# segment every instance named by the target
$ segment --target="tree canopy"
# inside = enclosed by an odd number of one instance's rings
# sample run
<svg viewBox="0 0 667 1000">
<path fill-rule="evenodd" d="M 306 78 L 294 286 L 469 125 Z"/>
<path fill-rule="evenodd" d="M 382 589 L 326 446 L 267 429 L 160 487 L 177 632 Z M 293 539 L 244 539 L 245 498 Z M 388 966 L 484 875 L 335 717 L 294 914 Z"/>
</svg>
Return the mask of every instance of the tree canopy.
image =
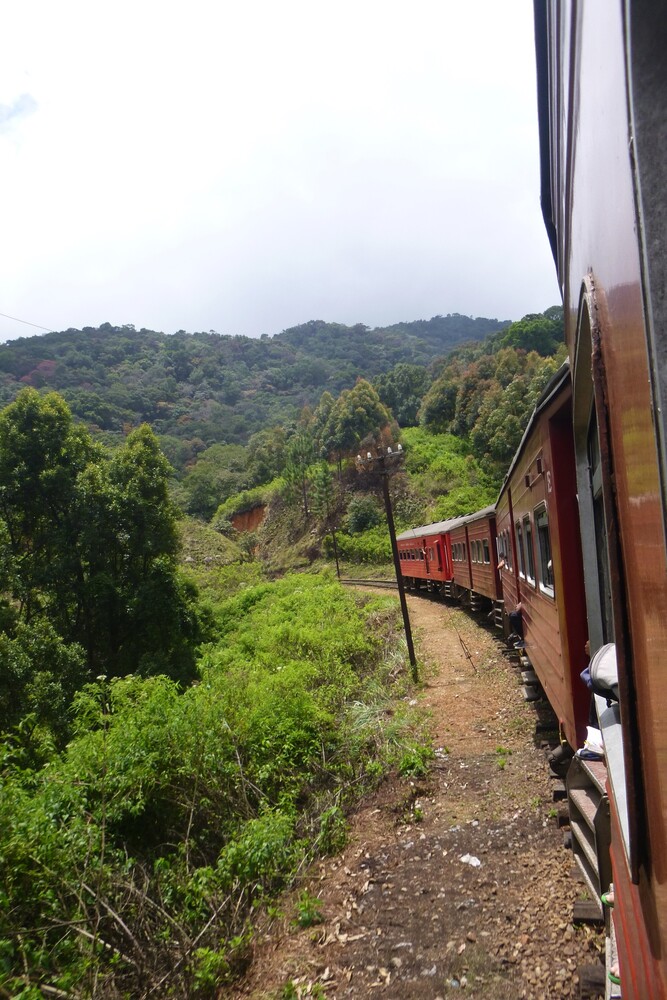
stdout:
<svg viewBox="0 0 667 1000">
<path fill-rule="evenodd" d="M 177 567 L 176 511 L 170 500 L 168 486 L 170 470 L 151 429 L 144 425 L 131 432 L 123 446 L 109 456 L 93 443 L 86 429 L 75 424 L 65 402 L 54 393 L 43 395 L 28 387 L 0 415 L 0 611 L 5 656 L 0 658 L 0 690 L 4 691 L 2 727 L 29 710 L 52 716 L 52 707 L 66 704 L 83 680 L 101 674 L 113 676 L 137 670 L 145 674 L 163 672 L 180 679 L 191 677 L 194 667 L 194 644 L 202 631 L 192 592 L 179 578 Z"/>
</svg>

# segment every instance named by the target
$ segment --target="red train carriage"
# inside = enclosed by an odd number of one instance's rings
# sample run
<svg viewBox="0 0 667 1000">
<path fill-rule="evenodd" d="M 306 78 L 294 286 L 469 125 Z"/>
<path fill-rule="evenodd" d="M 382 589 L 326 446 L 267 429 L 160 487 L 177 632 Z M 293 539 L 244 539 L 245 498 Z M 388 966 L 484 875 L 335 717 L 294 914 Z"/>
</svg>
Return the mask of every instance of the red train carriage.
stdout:
<svg viewBox="0 0 667 1000">
<path fill-rule="evenodd" d="M 488 507 L 464 518 L 464 526 L 466 537 L 469 563 L 471 600 L 474 607 L 479 607 L 478 597 L 486 598 L 486 605 L 498 601 L 501 596 L 501 587 L 496 556 L 496 518 L 495 507 Z"/>
<path fill-rule="evenodd" d="M 546 387 L 536 407 L 508 473 L 497 503 L 498 552 L 506 615 L 520 604 L 526 653 L 559 720 L 562 733 L 573 749 L 584 744 L 591 696 L 579 675 L 588 661 L 583 651 L 587 636 L 581 550 L 577 529 L 576 478 L 572 432 L 572 396 L 569 365 L 564 365 Z"/>
<path fill-rule="evenodd" d="M 667 451 L 665 446 L 667 411 L 667 254 L 665 247 L 667 211 L 667 22 L 663 5 L 642 0 L 535 1 L 543 209 L 564 299 L 566 338 L 573 371 L 573 416 L 587 620 L 593 651 L 606 642 L 615 642 L 621 703 L 601 704 L 600 722 L 605 744 L 606 774 L 588 776 L 583 767 L 571 787 L 574 819 L 582 791 L 594 800 L 600 785 L 608 794 L 615 904 L 609 925 L 610 963 L 625 1000 L 667 998 L 667 581 Z M 603 870 L 604 852 L 591 825 L 588 845 Z"/>
<path fill-rule="evenodd" d="M 460 517 L 451 523 L 450 532 L 450 538 L 452 550 L 453 567 L 452 588 L 452 596 L 457 597 L 468 595 L 472 589 L 472 572 L 467 530 L 464 517 Z"/>
<path fill-rule="evenodd" d="M 500 582 L 495 560 L 496 540 L 494 507 L 490 507 L 473 514 L 408 530 L 396 537 L 402 573 L 407 585 L 416 588 L 424 586 L 429 590 L 437 590 L 447 596 L 464 598 L 473 608 L 478 606 L 480 597 L 492 603 L 500 598 Z"/>
<path fill-rule="evenodd" d="M 448 530 L 451 521 L 445 521 L 408 530 L 397 536 L 397 544 L 402 574 L 408 586 L 418 588 L 423 585 L 429 590 L 442 589 L 443 585 L 452 580 L 452 556 Z"/>
</svg>

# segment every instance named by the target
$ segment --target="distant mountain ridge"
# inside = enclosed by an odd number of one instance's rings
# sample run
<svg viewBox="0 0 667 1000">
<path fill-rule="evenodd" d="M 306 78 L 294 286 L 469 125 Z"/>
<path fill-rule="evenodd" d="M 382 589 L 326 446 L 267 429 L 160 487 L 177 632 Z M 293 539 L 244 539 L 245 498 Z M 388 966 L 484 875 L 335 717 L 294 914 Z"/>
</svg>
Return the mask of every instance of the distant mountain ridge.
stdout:
<svg viewBox="0 0 667 1000">
<path fill-rule="evenodd" d="M 372 329 L 360 324 L 352 326 L 315 320 L 260 339 L 207 332 L 165 334 L 128 325 L 119 327 L 108 324 L 17 339 L 0 346 L 0 405 L 11 401 L 24 385 L 61 392 L 76 416 L 101 431 L 119 434 L 144 421 L 152 424 L 157 433 L 180 438 L 199 437 L 204 443 L 244 441 L 259 428 L 294 420 L 304 405 L 315 405 L 326 388 L 334 394 L 352 385 L 358 376 L 372 378 L 403 362 L 426 366 L 465 341 L 478 341 L 508 326 L 510 322 L 451 314 Z"/>
</svg>

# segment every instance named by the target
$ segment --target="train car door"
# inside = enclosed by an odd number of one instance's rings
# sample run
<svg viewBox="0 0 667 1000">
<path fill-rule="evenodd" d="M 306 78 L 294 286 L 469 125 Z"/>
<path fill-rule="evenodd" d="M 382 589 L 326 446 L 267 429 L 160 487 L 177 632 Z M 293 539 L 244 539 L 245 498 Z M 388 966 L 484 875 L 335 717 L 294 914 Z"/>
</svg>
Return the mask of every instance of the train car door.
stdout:
<svg viewBox="0 0 667 1000">
<path fill-rule="evenodd" d="M 645 859 L 640 856 L 645 809 L 641 764 L 641 738 L 636 711 L 636 693 L 625 581 L 614 480 L 614 467 L 609 415 L 607 407 L 608 397 L 598 305 L 592 279 L 588 276 L 584 281 L 579 309 L 574 379 L 574 428 L 581 538 L 584 568 L 584 582 L 590 643 L 593 651 L 608 642 L 615 642 L 619 676 L 619 687 L 622 710 L 620 718 L 622 732 L 626 812 L 620 817 L 626 851 L 633 882 L 639 879 L 639 867 Z"/>
</svg>

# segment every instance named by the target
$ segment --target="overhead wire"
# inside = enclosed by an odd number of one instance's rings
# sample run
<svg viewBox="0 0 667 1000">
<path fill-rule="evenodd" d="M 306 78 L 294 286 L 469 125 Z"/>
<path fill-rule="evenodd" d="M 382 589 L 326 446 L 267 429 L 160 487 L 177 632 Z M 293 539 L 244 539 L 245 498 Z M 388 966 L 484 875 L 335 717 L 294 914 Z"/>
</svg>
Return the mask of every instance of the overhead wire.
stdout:
<svg viewBox="0 0 667 1000">
<path fill-rule="evenodd" d="M 0 317 L 4 318 L 26 325 L 48 332 L 53 332 L 53 328 L 48 328 L 42 325 L 37 324 L 0 312 Z"/>
</svg>

